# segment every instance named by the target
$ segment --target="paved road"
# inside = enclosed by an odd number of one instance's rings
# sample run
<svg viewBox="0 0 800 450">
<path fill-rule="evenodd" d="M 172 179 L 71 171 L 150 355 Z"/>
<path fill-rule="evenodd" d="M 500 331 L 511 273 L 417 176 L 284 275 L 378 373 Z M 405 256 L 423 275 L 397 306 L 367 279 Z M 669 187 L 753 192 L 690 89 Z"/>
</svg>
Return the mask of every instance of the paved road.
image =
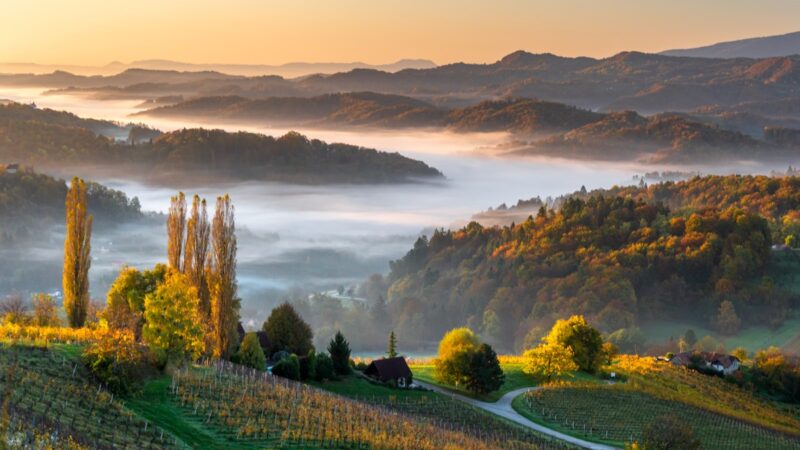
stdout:
<svg viewBox="0 0 800 450">
<path fill-rule="evenodd" d="M 541 433 L 583 448 L 594 450 L 613 450 L 616 448 L 583 440 L 551 429 L 533 422 L 516 412 L 511 405 L 513 399 L 522 394 L 528 391 L 538 389 L 534 387 L 523 388 L 512 391 L 506 394 L 494 403 L 485 402 L 452 392 L 434 385 L 417 380 L 414 380 L 415 383 L 424 387 L 451 397 L 512 421 Z"/>
</svg>

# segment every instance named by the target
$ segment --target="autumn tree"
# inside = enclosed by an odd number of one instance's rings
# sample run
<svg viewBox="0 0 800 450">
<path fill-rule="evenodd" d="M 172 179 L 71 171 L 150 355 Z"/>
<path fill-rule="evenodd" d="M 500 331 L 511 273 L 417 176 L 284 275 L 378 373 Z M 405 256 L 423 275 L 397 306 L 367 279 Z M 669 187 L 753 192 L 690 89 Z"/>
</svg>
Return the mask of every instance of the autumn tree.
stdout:
<svg viewBox="0 0 800 450">
<path fill-rule="evenodd" d="M 237 342 L 237 326 L 239 319 L 239 301 L 236 297 L 237 288 L 236 281 L 236 262 L 237 242 L 235 234 L 234 208 L 229 195 L 217 198 L 216 208 L 211 235 L 212 246 L 210 276 L 209 280 L 211 304 L 211 351 L 214 356 L 224 358 L 229 356 Z"/>
<path fill-rule="evenodd" d="M 334 365 L 334 370 L 337 375 L 347 375 L 351 373 L 350 363 L 350 358 L 351 350 L 349 344 L 341 332 L 338 330 L 334 337 L 329 343 L 328 350 Z"/>
<path fill-rule="evenodd" d="M 236 360 L 239 364 L 259 370 L 264 370 L 266 366 L 266 358 L 260 344 L 257 334 L 254 332 L 246 333 L 246 334 L 236 355 Z"/>
<path fill-rule="evenodd" d="M 103 315 L 109 326 L 114 329 L 129 329 L 139 336 L 145 309 L 145 299 L 146 295 L 155 291 L 159 284 L 163 282 L 168 270 L 164 264 L 158 264 L 153 269 L 141 271 L 131 267 L 123 267 L 107 293 L 106 306 Z"/>
<path fill-rule="evenodd" d="M 739 330 L 741 325 L 741 321 L 738 316 L 732 302 L 728 300 L 724 300 L 720 305 L 716 316 L 713 318 L 712 323 L 718 332 L 724 335 L 735 335 Z"/>
<path fill-rule="evenodd" d="M 3 322 L 11 324 L 17 324 L 24 325 L 28 323 L 30 318 L 28 312 L 28 308 L 20 295 L 11 295 L 4 298 L 0 303 L 0 318 Z"/>
<path fill-rule="evenodd" d="M 57 313 L 57 306 L 52 296 L 44 293 L 38 293 L 33 295 L 32 300 L 34 312 L 33 319 L 34 325 L 42 327 L 55 327 L 60 325 L 60 320 Z"/>
<path fill-rule="evenodd" d="M 545 342 L 551 344 L 560 344 L 571 349 L 573 353 L 573 359 L 578 366 L 580 370 L 590 373 L 594 373 L 602 364 L 604 359 L 603 348 L 603 340 L 598 330 L 592 327 L 588 324 L 583 316 L 575 315 L 566 320 L 558 320 L 549 333 L 545 338 Z"/>
<path fill-rule="evenodd" d="M 171 203 L 168 211 L 167 222 L 167 258 L 169 267 L 181 272 L 183 259 L 182 259 L 184 243 L 186 223 L 186 204 L 184 192 L 179 192 L 178 195 L 171 198 Z"/>
<path fill-rule="evenodd" d="M 183 274 L 171 270 L 167 275 L 165 281 L 157 287 L 156 291 L 145 295 L 145 322 L 142 332 L 143 339 L 159 359 L 162 364 L 174 363 L 180 365 L 187 359 L 193 359 L 199 357 L 204 349 L 203 333 L 199 320 L 197 307 L 199 302 L 196 289 L 191 285 Z"/>
<path fill-rule="evenodd" d="M 208 217 L 206 201 L 195 194 L 192 203 L 191 211 L 186 226 L 186 235 L 183 264 L 183 271 L 187 276 L 191 284 L 198 290 L 200 314 L 204 324 L 210 324 L 211 310 L 210 296 L 207 277 L 206 265 L 208 260 L 211 229 Z"/>
<path fill-rule="evenodd" d="M 465 375 L 468 371 L 472 353 L 479 347 L 480 343 L 476 335 L 468 328 L 458 328 L 448 331 L 439 343 L 438 354 L 434 362 L 434 375 L 437 380 L 444 383 L 458 386 L 462 385 L 466 382 Z"/>
<path fill-rule="evenodd" d="M 396 337 L 394 332 L 393 329 L 390 333 L 388 341 L 388 346 L 386 354 L 388 358 L 393 358 L 397 357 L 397 352 L 396 348 L 397 344 L 396 341 Z"/>
<path fill-rule="evenodd" d="M 648 450 L 698 450 L 702 447 L 699 439 L 695 436 L 694 431 L 690 425 L 676 415 L 664 415 L 655 418 L 649 425 L 644 428 L 642 436 L 642 446 Z"/>
<path fill-rule="evenodd" d="M 261 328 L 267 333 L 271 347 L 270 353 L 282 351 L 303 355 L 307 353 L 314 348 L 312 344 L 313 334 L 309 325 L 305 322 L 292 305 L 287 302 L 280 305 L 272 310 L 270 315 Z"/>
<path fill-rule="evenodd" d="M 574 355 L 572 349 L 557 342 L 545 343 L 535 348 L 527 350 L 523 356 L 524 361 L 523 372 L 536 377 L 543 378 L 548 382 L 567 373 L 578 370 L 578 366 L 574 360 Z"/>
<path fill-rule="evenodd" d="M 74 177 L 66 196 L 66 236 L 64 246 L 63 285 L 64 305 L 69 325 L 75 328 L 82 327 L 86 322 L 89 306 L 89 282 L 88 273 L 91 263 L 91 248 L 92 216 L 88 214 L 87 201 L 87 191 L 86 182 Z"/>
</svg>

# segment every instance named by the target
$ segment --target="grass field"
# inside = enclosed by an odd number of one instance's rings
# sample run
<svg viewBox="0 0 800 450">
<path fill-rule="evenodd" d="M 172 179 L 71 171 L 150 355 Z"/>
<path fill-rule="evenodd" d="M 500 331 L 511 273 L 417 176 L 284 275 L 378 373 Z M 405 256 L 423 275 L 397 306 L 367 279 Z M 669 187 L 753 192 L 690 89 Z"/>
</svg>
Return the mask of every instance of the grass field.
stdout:
<svg viewBox="0 0 800 450">
<path fill-rule="evenodd" d="M 706 449 L 735 450 L 766 449 L 800 449 L 800 438 L 794 438 L 721 414 L 688 405 L 679 401 L 663 399 L 641 392 L 609 385 L 574 385 L 547 388 L 531 392 L 517 398 L 513 403 L 514 409 L 534 421 L 569 434 L 621 447 L 627 442 L 640 441 L 643 429 L 657 417 L 667 414 L 677 415 L 689 424 Z"/>
<path fill-rule="evenodd" d="M 495 402 L 500 399 L 503 395 L 509 392 L 520 388 L 537 386 L 536 380 L 532 377 L 522 372 L 522 364 L 500 364 L 505 376 L 505 382 L 499 390 L 486 395 L 478 396 L 458 387 L 442 384 L 437 381 L 434 376 L 434 367 L 431 363 L 423 365 L 410 365 L 415 378 L 439 386 L 470 397 L 489 402 Z"/>
</svg>

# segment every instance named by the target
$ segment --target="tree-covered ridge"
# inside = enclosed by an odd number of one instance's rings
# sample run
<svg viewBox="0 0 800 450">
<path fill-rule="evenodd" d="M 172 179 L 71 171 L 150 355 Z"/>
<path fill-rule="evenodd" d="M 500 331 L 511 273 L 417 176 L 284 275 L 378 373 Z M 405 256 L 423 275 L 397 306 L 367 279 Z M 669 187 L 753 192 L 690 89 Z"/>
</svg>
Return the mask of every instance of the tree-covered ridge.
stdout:
<svg viewBox="0 0 800 450">
<path fill-rule="evenodd" d="M 175 104 L 142 111 L 140 115 L 159 117 L 186 117 L 203 118 L 212 117 L 225 120 L 298 124 L 302 123 L 312 126 L 357 126 L 379 128 L 440 128 L 463 132 L 481 132 L 504 131 L 523 133 L 565 131 L 602 119 L 605 115 L 563 104 L 523 98 L 483 101 L 470 106 L 455 108 L 441 107 L 410 97 L 369 92 L 346 92 L 310 97 L 275 97 L 251 99 L 237 96 L 195 98 Z"/>
<path fill-rule="evenodd" d="M 13 102 L 9 102 L 5 104 L 0 104 L 0 123 L 5 123 L 8 121 L 36 121 L 68 127 L 86 128 L 97 134 L 118 133 L 122 134 L 126 133 L 129 126 L 125 126 L 114 122 L 87 118 L 82 118 L 72 113 L 64 111 L 60 111 L 44 108 L 37 108 L 31 105 L 22 104 Z"/>
<path fill-rule="evenodd" d="M 65 205 L 64 201 L 68 188 L 65 181 L 51 176 L 34 172 L 32 169 L 24 168 L 16 173 L 10 173 L 0 167 L 0 240 L 20 238 L 32 235 L 35 230 L 44 225 L 51 225 L 63 220 Z M 97 224 L 101 226 L 144 218 L 138 198 L 129 199 L 124 193 L 90 181 L 87 185 L 87 196 L 89 213 L 93 215 Z"/>
<path fill-rule="evenodd" d="M 441 324 L 442 330 L 466 323 L 492 337 L 494 342 L 522 344 L 528 334 L 548 327 L 555 319 L 581 313 L 606 332 L 631 326 L 642 320 L 693 315 L 717 324 L 721 304 L 729 300 L 744 325 L 764 323 L 774 325 L 785 319 L 793 299 L 762 276 L 770 257 L 771 238 L 767 220 L 754 213 L 734 208 L 672 212 L 661 203 L 600 195 L 581 199 L 568 197 L 557 211 L 542 209 L 536 217 L 512 226 L 486 228 L 474 222 L 457 231 L 436 231 L 430 239 L 420 239 L 407 255 L 391 264 L 388 294 L 400 330 L 406 335 L 426 336 L 426 325 Z"/>
<path fill-rule="evenodd" d="M 364 183 L 409 182 L 419 178 L 442 177 L 440 172 L 422 162 L 396 154 L 344 144 L 330 144 L 291 132 L 279 138 L 252 133 L 228 133 L 221 130 L 186 129 L 155 136 L 146 132 L 147 138 L 136 139 L 136 143 L 114 141 L 82 126 L 75 126 L 58 114 L 46 112 L 41 114 L 34 108 L 20 106 L 20 114 L 0 115 L 0 161 L 20 163 L 58 169 L 82 167 L 97 168 L 108 172 L 130 174 L 131 167 L 145 170 L 138 172 L 158 180 L 168 180 L 190 175 L 194 178 L 281 181 L 304 183 Z"/>
</svg>

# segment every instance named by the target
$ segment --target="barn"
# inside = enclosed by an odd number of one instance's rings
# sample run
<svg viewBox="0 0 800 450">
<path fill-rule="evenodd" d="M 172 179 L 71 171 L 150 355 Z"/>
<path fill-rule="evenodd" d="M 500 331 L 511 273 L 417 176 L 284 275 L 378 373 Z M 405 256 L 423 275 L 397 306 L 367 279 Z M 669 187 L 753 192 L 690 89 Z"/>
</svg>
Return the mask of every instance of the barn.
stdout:
<svg viewBox="0 0 800 450">
<path fill-rule="evenodd" d="M 382 382 L 392 384 L 398 387 L 410 387 L 413 382 L 413 375 L 409 367 L 406 362 L 405 358 L 401 357 L 392 357 L 394 358 L 374 359 L 364 371 L 364 374 L 369 377 Z"/>
</svg>

